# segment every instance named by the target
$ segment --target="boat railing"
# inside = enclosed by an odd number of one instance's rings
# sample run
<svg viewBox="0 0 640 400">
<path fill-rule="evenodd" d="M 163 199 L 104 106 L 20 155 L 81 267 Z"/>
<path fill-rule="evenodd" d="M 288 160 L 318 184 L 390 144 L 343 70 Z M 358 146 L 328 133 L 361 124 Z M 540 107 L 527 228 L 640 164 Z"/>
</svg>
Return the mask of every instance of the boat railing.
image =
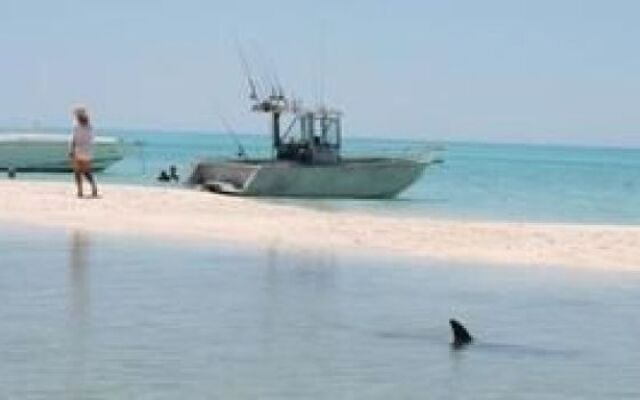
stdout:
<svg viewBox="0 0 640 400">
<path fill-rule="evenodd" d="M 410 160 L 429 164 L 434 163 L 441 163 L 443 159 L 443 154 L 446 150 L 442 145 L 411 145 L 399 147 L 395 146 L 384 147 L 348 148 L 343 150 L 341 154 L 341 158 L 393 158 Z M 228 160 L 273 160 L 275 156 L 272 149 L 265 146 L 245 146 L 245 153 L 243 157 L 229 152 L 229 149 L 222 149 L 218 152 L 207 151 L 195 158 L 201 160 L 209 160 L 213 161 Z"/>
<path fill-rule="evenodd" d="M 405 159 L 429 164 L 434 163 L 443 163 L 443 153 L 447 150 L 443 145 L 435 144 L 420 144 L 422 145 L 394 146 L 384 147 L 362 148 L 345 149 L 343 152 L 343 157 L 356 158 L 392 158 Z"/>
</svg>

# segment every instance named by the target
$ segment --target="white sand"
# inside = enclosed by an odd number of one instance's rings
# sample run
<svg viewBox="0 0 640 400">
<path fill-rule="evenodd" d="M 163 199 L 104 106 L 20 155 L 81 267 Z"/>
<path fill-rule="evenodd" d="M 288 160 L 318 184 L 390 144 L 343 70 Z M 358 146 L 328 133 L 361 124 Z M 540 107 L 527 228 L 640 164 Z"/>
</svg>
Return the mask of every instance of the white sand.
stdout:
<svg viewBox="0 0 640 400">
<path fill-rule="evenodd" d="M 239 244 L 279 245 L 364 251 L 381 251 L 453 261 L 508 264 L 553 265 L 640 270 L 640 227 L 586 225 L 452 221 L 448 220 L 411 219 L 341 212 L 318 211 L 296 206 L 278 205 L 263 200 L 229 197 L 184 189 L 172 189 L 114 185 L 102 185 L 103 198 L 95 200 L 74 198 L 75 189 L 71 183 L 0 181 L 0 226 L 15 223 L 133 235 L 165 237 L 190 241 L 220 241 Z"/>
</svg>

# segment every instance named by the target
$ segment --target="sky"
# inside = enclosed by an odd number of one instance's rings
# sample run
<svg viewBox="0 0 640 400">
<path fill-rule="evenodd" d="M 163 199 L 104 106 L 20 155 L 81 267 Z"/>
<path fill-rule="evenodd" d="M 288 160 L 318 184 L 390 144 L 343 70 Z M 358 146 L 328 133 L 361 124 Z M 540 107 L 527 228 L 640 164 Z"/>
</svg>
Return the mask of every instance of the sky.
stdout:
<svg viewBox="0 0 640 400">
<path fill-rule="evenodd" d="M 87 105 L 98 128 L 203 131 L 223 131 L 220 114 L 238 131 L 253 133 L 268 132 L 268 120 L 249 112 L 248 88 L 237 48 L 241 46 L 255 77 L 265 83 L 278 79 L 288 94 L 301 98 L 308 105 L 324 103 L 344 110 L 345 135 L 433 140 L 630 146 L 640 147 L 640 1 L 541 0 L 388 0 L 261 1 L 65 0 L 0 0 L 0 127 L 70 126 L 70 109 L 77 104 Z"/>
</svg>

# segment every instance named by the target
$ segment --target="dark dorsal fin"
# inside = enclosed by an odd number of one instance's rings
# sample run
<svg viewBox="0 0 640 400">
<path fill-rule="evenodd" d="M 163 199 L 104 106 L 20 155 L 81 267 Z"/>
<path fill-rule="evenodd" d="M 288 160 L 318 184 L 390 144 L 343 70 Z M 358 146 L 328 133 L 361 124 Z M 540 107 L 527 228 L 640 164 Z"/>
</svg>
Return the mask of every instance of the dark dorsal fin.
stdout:
<svg viewBox="0 0 640 400">
<path fill-rule="evenodd" d="M 458 347 L 466 345 L 472 342 L 473 338 L 466 329 L 461 323 L 454 319 L 450 319 L 449 323 L 451 327 L 453 336 L 453 340 L 452 344 L 454 347 Z"/>
</svg>

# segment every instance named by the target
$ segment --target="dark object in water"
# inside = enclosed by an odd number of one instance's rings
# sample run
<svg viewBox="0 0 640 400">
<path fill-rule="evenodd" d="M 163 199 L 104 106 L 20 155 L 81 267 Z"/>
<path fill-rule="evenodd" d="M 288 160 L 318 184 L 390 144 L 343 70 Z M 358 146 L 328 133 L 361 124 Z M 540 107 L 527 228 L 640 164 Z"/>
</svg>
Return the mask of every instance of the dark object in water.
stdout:
<svg viewBox="0 0 640 400">
<path fill-rule="evenodd" d="M 466 329 L 461 323 L 454 319 L 450 319 L 449 322 L 452 330 L 453 338 L 452 346 L 457 349 L 467 345 L 473 342 L 473 338 Z"/>
<path fill-rule="evenodd" d="M 176 182 L 180 181 L 179 180 L 179 176 L 177 173 L 177 168 L 175 165 L 171 165 L 169 169 L 169 175 L 170 179 Z"/>
<path fill-rule="evenodd" d="M 170 181 L 171 178 L 170 177 L 165 170 L 161 170 L 161 171 L 158 177 L 157 178 L 158 181 L 162 182 L 166 182 Z"/>
<path fill-rule="evenodd" d="M 15 179 L 16 177 L 16 169 L 12 167 L 7 170 L 7 175 L 9 179 Z"/>
</svg>

